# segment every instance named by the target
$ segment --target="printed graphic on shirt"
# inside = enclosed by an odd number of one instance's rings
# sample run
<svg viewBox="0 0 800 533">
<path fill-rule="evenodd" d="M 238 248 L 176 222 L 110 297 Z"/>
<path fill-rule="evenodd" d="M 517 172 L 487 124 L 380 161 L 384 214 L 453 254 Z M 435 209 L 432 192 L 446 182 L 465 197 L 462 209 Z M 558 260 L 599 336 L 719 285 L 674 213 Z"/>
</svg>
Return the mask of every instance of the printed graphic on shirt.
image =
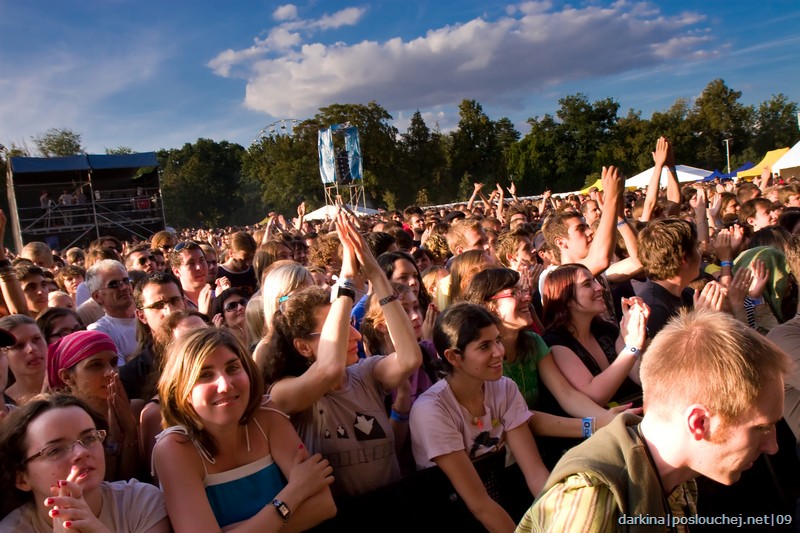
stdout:
<svg viewBox="0 0 800 533">
<path fill-rule="evenodd" d="M 483 431 L 477 435 L 470 450 L 469 454 L 470 458 L 474 459 L 477 453 L 482 447 L 491 448 L 495 448 L 500 441 L 500 437 L 490 437 L 490 433 L 487 431 Z"/>
<path fill-rule="evenodd" d="M 386 438 L 386 434 L 374 417 L 372 416 L 356 412 L 356 418 L 353 426 L 356 438 L 359 441 L 382 439 Z"/>
</svg>

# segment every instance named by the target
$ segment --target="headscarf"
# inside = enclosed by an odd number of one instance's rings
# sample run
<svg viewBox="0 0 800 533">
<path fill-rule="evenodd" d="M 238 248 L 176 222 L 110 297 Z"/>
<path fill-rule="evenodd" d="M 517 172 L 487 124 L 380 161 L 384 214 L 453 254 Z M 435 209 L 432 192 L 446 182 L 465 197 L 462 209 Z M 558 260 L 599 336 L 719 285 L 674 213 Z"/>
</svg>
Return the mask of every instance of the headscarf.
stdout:
<svg viewBox="0 0 800 533">
<path fill-rule="evenodd" d="M 785 322 L 789 317 L 784 316 L 782 306 L 789 292 L 791 281 L 784 254 L 779 250 L 770 246 L 763 246 L 749 249 L 741 253 L 734 262 L 733 274 L 741 268 L 747 268 L 756 260 L 764 261 L 768 277 L 767 283 L 762 295 L 776 319 L 781 323 Z"/>
<path fill-rule="evenodd" d="M 117 349 L 113 341 L 107 334 L 97 331 L 78 331 L 61 338 L 49 346 L 47 360 L 47 378 L 50 389 L 57 390 L 67 386 L 59 376 L 59 370 L 63 368 L 68 369 L 73 367 L 81 361 L 102 351 L 111 351 L 116 353 Z"/>
</svg>

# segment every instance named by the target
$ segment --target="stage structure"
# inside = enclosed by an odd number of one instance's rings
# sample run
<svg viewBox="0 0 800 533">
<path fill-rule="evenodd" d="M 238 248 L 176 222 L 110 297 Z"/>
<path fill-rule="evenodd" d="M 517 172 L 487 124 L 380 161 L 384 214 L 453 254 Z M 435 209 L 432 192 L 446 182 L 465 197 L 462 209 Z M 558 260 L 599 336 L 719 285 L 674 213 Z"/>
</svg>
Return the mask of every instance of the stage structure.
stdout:
<svg viewBox="0 0 800 533">
<path fill-rule="evenodd" d="M 318 137 L 318 143 L 320 167 L 320 173 L 325 191 L 326 205 L 336 205 L 337 198 L 341 197 L 342 201 L 350 205 L 353 210 L 357 210 L 361 207 L 366 211 L 366 200 L 363 183 L 363 177 L 362 156 L 357 128 L 346 123 L 333 125 L 326 129 L 319 130 Z M 339 143 L 334 142 L 334 136 L 343 138 L 343 142 Z M 337 148 L 334 144 L 341 144 Z"/>
<path fill-rule="evenodd" d="M 10 210 L 10 226 L 18 253 L 27 242 L 42 241 L 54 249 L 65 250 L 74 245 L 87 243 L 103 235 L 114 235 L 122 240 L 147 239 L 155 232 L 165 229 L 165 220 L 161 195 L 158 164 L 155 152 L 112 155 L 82 155 L 49 158 L 11 157 L 7 173 L 7 191 Z"/>
</svg>

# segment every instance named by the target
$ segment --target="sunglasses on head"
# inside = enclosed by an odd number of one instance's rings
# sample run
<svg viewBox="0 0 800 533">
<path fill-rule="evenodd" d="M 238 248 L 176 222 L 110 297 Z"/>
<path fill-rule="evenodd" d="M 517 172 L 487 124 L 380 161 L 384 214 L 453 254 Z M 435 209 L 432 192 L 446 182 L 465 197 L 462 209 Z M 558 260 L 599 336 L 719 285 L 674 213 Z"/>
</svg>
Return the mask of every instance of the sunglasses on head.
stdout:
<svg viewBox="0 0 800 533">
<path fill-rule="evenodd" d="M 227 303 L 224 307 L 224 312 L 230 312 L 236 310 L 240 306 L 246 308 L 248 301 L 245 299 L 240 299 L 240 300 Z"/>
<path fill-rule="evenodd" d="M 197 242 L 193 241 L 183 241 L 179 243 L 175 245 L 176 246 L 172 249 L 176 252 L 180 252 L 184 249 L 188 247 L 191 247 L 188 249 L 194 249 L 195 247 L 199 248 L 199 244 Z"/>
</svg>

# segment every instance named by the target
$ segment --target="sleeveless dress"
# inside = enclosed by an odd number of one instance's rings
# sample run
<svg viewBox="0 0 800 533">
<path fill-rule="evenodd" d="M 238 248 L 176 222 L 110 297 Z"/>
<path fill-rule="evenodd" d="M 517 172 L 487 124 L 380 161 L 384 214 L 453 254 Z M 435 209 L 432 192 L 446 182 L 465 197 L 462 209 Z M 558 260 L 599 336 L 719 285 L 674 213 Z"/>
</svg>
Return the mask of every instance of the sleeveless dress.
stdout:
<svg viewBox="0 0 800 533">
<path fill-rule="evenodd" d="M 281 472 L 269 454 L 260 459 L 233 469 L 223 472 L 208 474 L 206 467 L 206 462 L 213 464 L 216 462 L 197 441 L 192 440 L 202 459 L 205 476 L 203 481 L 210 506 L 220 528 L 249 519 L 270 503 L 286 484 Z M 156 436 L 156 443 L 167 435 L 178 433 L 188 437 L 188 429 L 181 425 L 168 428 Z M 269 440 L 257 420 L 253 419 L 267 444 Z M 248 453 L 250 450 L 249 431 L 246 425 L 245 430 Z M 287 416 L 276 409 L 265 408 L 281 414 Z"/>
</svg>

